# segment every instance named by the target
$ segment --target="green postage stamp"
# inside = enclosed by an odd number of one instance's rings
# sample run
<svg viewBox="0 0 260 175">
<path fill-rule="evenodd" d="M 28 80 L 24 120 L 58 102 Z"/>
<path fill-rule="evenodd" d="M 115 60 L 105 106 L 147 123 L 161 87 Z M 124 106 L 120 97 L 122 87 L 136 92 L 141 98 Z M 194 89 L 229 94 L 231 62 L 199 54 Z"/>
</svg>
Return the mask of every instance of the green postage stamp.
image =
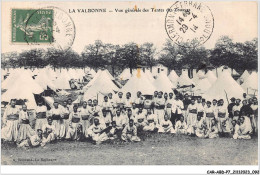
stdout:
<svg viewBox="0 0 260 175">
<path fill-rule="evenodd" d="M 12 39 L 11 39 L 13 43 L 52 43 L 53 41 L 53 9 L 12 9 Z"/>
</svg>

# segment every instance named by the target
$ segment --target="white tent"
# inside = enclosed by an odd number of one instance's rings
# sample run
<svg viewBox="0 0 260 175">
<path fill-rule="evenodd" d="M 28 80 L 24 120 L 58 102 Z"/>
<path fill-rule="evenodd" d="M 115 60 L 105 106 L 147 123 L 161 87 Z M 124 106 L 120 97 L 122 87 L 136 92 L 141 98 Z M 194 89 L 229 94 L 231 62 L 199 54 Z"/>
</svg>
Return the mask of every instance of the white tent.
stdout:
<svg viewBox="0 0 260 175">
<path fill-rule="evenodd" d="M 151 83 L 153 83 L 155 79 L 154 78 L 152 74 L 149 70 L 146 70 L 144 73 L 147 78 L 148 78 Z M 167 75 L 165 73 L 161 73 L 159 74 L 164 74 Z"/>
<path fill-rule="evenodd" d="M 209 82 L 212 84 L 217 80 L 217 78 L 213 72 L 212 71 L 208 71 L 206 75 Z"/>
<path fill-rule="evenodd" d="M 130 69 L 128 68 L 124 69 L 123 72 L 117 77 L 121 80 L 126 80 L 131 78 L 132 74 L 130 73 Z"/>
<path fill-rule="evenodd" d="M 140 91 L 145 95 L 153 95 L 154 91 L 156 90 L 152 82 L 146 76 L 142 71 L 138 72 L 137 70 L 137 73 L 133 74 L 133 75 L 128 81 L 122 88 L 121 91 L 124 93 L 130 92 L 132 95 L 132 97 L 136 96 L 136 94 L 139 90 Z"/>
<path fill-rule="evenodd" d="M 194 84 L 192 85 L 196 84 L 189 78 L 188 73 L 187 71 L 182 71 L 182 75 L 180 76 L 178 80 L 178 85 L 180 86 L 191 85 Z"/>
<path fill-rule="evenodd" d="M 193 90 L 196 94 L 200 95 L 205 93 L 212 85 L 208 79 L 209 78 L 201 78 L 203 79 L 198 79 L 196 84 Z"/>
<path fill-rule="evenodd" d="M 244 82 L 248 77 L 250 75 L 248 71 L 246 69 L 241 76 L 240 79 L 241 77 Z"/>
<path fill-rule="evenodd" d="M 168 77 L 173 84 L 175 86 L 176 86 L 178 81 L 179 77 L 173 69 L 168 76 Z"/>
<path fill-rule="evenodd" d="M 94 77 L 94 78 L 91 79 L 88 83 L 88 84 L 83 87 L 84 92 L 85 91 L 93 85 L 97 80 L 98 79 L 102 79 L 104 77 L 108 77 L 111 81 L 114 80 L 113 76 L 110 74 L 108 70 L 98 70 L 98 71 Z"/>
<path fill-rule="evenodd" d="M 168 92 L 166 93 L 173 92 L 173 90 L 172 90 L 174 87 L 170 80 L 169 79 L 166 75 L 167 74 L 162 73 L 164 74 L 160 74 L 156 77 L 158 78 L 154 80 L 153 84 L 157 91 Z"/>
<path fill-rule="evenodd" d="M 193 79 L 192 79 L 195 84 L 199 83 L 197 82 L 200 81 L 202 79 L 206 78 L 206 76 L 205 71 L 201 70 L 199 70 L 193 77 Z"/>
<path fill-rule="evenodd" d="M 9 102 L 10 102 L 11 99 L 15 99 L 19 100 L 19 99 L 23 100 L 26 99 L 27 101 L 26 103 L 28 107 L 28 109 L 35 109 L 36 105 L 37 106 L 35 101 L 34 94 L 39 94 L 43 92 L 44 90 L 40 85 L 36 83 L 36 81 L 32 79 L 31 75 L 27 72 L 25 72 L 19 76 L 13 84 L 2 96 L 2 101 Z"/>
<path fill-rule="evenodd" d="M 240 85 L 233 79 L 228 70 L 224 70 L 222 73 L 211 87 L 203 96 L 208 100 L 217 99 L 222 99 L 227 102 L 227 100 L 228 100 L 233 97 L 236 98 L 242 98 L 244 91 Z"/>
<path fill-rule="evenodd" d="M 57 79 L 53 81 L 56 88 L 59 89 L 71 89 L 69 81 L 71 80 L 71 78 L 69 74 L 68 75 L 68 71 L 63 69 L 64 70 L 60 70 L 62 71 L 58 73 L 58 71 L 56 75 L 57 75 Z"/>
<path fill-rule="evenodd" d="M 89 83 L 86 87 L 82 89 L 86 92 L 84 92 L 84 96 L 83 99 L 86 100 L 95 98 L 100 94 L 106 95 L 111 92 L 118 91 L 119 89 L 112 80 L 111 77 L 112 77 L 110 73 L 106 70 L 102 71 L 98 74 L 98 75 L 93 78 L 94 79 L 89 86 Z"/>
<path fill-rule="evenodd" d="M 42 88 L 47 89 L 47 87 L 51 88 L 52 90 L 56 91 L 56 88 L 54 84 L 48 76 L 48 72 L 47 74 L 48 70 L 47 72 L 45 68 L 45 71 L 39 71 L 38 75 L 35 77 L 35 80 Z"/>
<path fill-rule="evenodd" d="M 13 84 L 20 76 L 23 72 L 24 71 L 21 71 L 17 72 L 19 71 L 10 73 L 10 75 L 6 78 L 8 79 L 6 79 L 1 83 L 1 87 L 2 89 L 6 89 L 10 88 Z"/>
<path fill-rule="evenodd" d="M 257 90 L 258 92 L 258 76 L 256 72 L 252 72 L 251 75 L 249 75 L 241 86 L 248 94 L 255 94 L 256 92 Z"/>
</svg>

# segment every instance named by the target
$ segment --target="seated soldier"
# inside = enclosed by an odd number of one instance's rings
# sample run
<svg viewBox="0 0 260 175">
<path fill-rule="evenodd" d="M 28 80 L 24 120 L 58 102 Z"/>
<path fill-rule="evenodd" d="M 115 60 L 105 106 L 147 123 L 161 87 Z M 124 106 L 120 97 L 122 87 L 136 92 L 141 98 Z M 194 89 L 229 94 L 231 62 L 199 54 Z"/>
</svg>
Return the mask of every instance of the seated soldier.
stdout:
<svg viewBox="0 0 260 175">
<path fill-rule="evenodd" d="M 105 126 L 99 123 L 99 119 L 95 117 L 94 120 L 93 124 L 89 127 L 88 132 L 89 137 L 94 141 L 95 141 L 96 144 L 99 144 L 108 139 L 108 137 L 105 131 L 104 130 L 106 129 Z"/>
<path fill-rule="evenodd" d="M 210 126 L 212 127 L 209 128 L 207 133 L 205 137 L 211 138 L 215 138 L 219 137 L 218 131 L 218 127 L 216 119 L 212 119 L 211 121 L 211 125 Z"/>
<path fill-rule="evenodd" d="M 139 142 L 140 140 L 140 139 L 137 135 L 137 128 L 134 124 L 134 122 L 131 118 L 129 121 L 129 124 L 126 125 L 123 130 L 122 133 L 121 139 L 124 141 L 130 141 Z"/>
<path fill-rule="evenodd" d="M 77 106 L 74 106 L 73 108 L 73 112 L 70 113 L 69 120 L 70 122 L 68 131 L 66 135 L 66 139 L 75 140 L 79 140 L 81 137 L 82 132 L 81 133 L 79 133 L 81 129 L 81 131 L 82 131 L 81 120 L 81 116 Z"/>
<path fill-rule="evenodd" d="M 245 118 L 244 117 L 240 117 L 239 120 L 239 125 L 240 123 L 239 128 L 236 132 L 235 130 L 236 133 L 235 133 L 233 138 L 236 139 L 251 139 L 250 132 L 251 132 L 246 125 L 245 120 Z"/>
<path fill-rule="evenodd" d="M 110 114 L 105 110 L 102 110 L 102 112 L 103 116 L 99 118 L 102 118 L 103 121 L 106 126 L 107 127 L 111 126 L 112 121 L 111 116 L 112 115 L 108 115 Z"/>
<path fill-rule="evenodd" d="M 42 141 L 45 139 L 42 135 L 43 133 L 41 129 L 37 129 L 37 133 L 29 138 L 28 137 L 25 141 L 24 139 L 19 145 L 18 143 L 18 147 L 34 147 L 41 146 L 45 146 L 45 143 Z"/>
<path fill-rule="evenodd" d="M 114 121 L 113 120 L 111 125 L 113 125 L 111 127 L 107 133 L 108 139 L 113 140 L 117 138 L 117 134 L 115 133 L 117 133 L 116 122 Z"/>
<path fill-rule="evenodd" d="M 117 129 L 122 131 L 125 126 L 127 122 L 127 120 L 123 114 L 122 115 L 120 109 L 117 109 L 116 114 L 116 115 L 117 116 L 113 117 L 113 121 L 117 122 L 116 123 L 116 125 Z"/>
<path fill-rule="evenodd" d="M 158 125 L 158 120 L 156 114 L 152 114 L 152 112 L 150 108 L 148 108 L 147 111 L 147 122 L 143 129 L 145 131 L 155 131 L 157 129 Z"/>
<path fill-rule="evenodd" d="M 181 115 L 180 120 L 177 121 L 175 126 L 175 130 L 177 134 L 187 134 L 187 125 L 185 121 L 184 120 L 184 116 L 182 116 Z"/>
<path fill-rule="evenodd" d="M 195 127 L 195 133 L 197 137 L 204 138 L 208 130 L 207 127 L 205 120 L 206 119 L 201 117 L 203 116 L 199 115 L 197 117 L 197 121 Z"/>
<path fill-rule="evenodd" d="M 135 116 L 136 124 L 137 128 L 143 129 L 144 126 L 146 126 L 146 122 L 147 124 L 145 113 L 143 112 L 143 108 L 139 108 L 138 112 Z"/>
<path fill-rule="evenodd" d="M 238 120 L 233 120 L 232 123 L 232 128 L 231 132 L 233 135 L 233 139 L 237 139 L 238 138 L 238 134 L 240 125 L 240 119 L 236 119 Z"/>
<path fill-rule="evenodd" d="M 172 123 L 169 119 L 168 115 L 166 113 L 164 116 L 164 120 L 161 121 L 159 127 L 158 132 L 161 133 L 175 133 L 175 131 L 173 127 Z"/>
<path fill-rule="evenodd" d="M 42 132 L 43 130 L 44 136 L 47 139 L 43 141 L 44 144 L 49 143 L 55 140 L 56 138 L 56 133 L 55 129 L 56 129 L 54 125 L 52 123 L 53 121 L 51 117 L 48 118 L 48 123 L 43 125 Z"/>
</svg>

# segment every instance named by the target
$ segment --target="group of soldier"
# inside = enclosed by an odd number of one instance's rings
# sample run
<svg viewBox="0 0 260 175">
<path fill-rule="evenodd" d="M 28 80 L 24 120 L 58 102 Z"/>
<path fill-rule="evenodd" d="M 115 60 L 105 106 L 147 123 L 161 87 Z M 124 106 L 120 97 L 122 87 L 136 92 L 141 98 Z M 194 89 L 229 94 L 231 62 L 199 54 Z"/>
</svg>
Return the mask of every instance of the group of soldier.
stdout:
<svg viewBox="0 0 260 175">
<path fill-rule="evenodd" d="M 97 99 L 79 102 L 81 104 L 73 104 L 72 98 L 61 103 L 55 102 L 49 111 L 41 100 L 35 110 L 36 119 L 34 128 L 30 119 L 26 104 L 24 104 L 20 110 L 15 100 L 11 100 L 10 104 L 6 109 L 3 116 L 2 139 L 6 141 L 14 141 L 20 147 L 26 147 L 45 146 L 46 144 L 56 140 L 90 140 L 95 143 L 99 144 L 107 140 L 119 139 L 123 141 L 137 142 L 141 140 L 140 135 L 147 132 L 154 132 L 176 134 L 185 134 L 202 138 L 230 137 L 236 139 L 250 139 L 252 135 L 257 133 L 258 113 L 257 115 L 258 104 L 257 97 L 247 98 L 245 93 L 241 103 L 241 99 L 230 98 L 230 104 L 225 104 L 223 99 L 208 101 L 200 97 L 190 97 L 187 93 L 183 96 L 179 94 L 159 92 L 155 91 L 151 102 L 148 106 L 145 103 L 146 98 L 139 90 L 134 99 L 129 91 L 125 95 L 121 92 L 114 94 L 110 93 L 104 97 L 103 102 L 99 103 Z"/>
</svg>

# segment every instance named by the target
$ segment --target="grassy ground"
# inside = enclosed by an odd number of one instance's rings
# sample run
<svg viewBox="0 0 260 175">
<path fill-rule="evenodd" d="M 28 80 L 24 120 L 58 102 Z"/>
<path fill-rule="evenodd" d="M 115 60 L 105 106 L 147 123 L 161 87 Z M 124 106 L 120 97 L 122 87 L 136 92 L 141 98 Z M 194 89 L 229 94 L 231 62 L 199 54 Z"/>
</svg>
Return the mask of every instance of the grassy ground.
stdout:
<svg viewBox="0 0 260 175">
<path fill-rule="evenodd" d="M 234 140 L 229 138 L 207 139 L 201 139 L 194 137 L 179 135 L 175 136 L 167 134 L 160 134 L 156 133 L 142 139 L 142 141 L 137 143 L 125 143 L 118 141 L 111 143 L 106 143 L 99 145 L 94 145 L 88 142 L 70 142 L 66 141 L 50 144 L 43 148 L 39 147 L 26 150 L 22 148 L 17 148 L 13 143 L 2 143 L 2 158 L 1 163 L 4 165 L 14 164 L 15 165 L 257 165 L 258 151 L 258 139 L 254 138 L 250 140 Z M 51 161 L 43 161 L 46 159 L 56 159 Z M 28 161 L 20 160 L 20 159 L 32 159 Z"/>
</svg>

